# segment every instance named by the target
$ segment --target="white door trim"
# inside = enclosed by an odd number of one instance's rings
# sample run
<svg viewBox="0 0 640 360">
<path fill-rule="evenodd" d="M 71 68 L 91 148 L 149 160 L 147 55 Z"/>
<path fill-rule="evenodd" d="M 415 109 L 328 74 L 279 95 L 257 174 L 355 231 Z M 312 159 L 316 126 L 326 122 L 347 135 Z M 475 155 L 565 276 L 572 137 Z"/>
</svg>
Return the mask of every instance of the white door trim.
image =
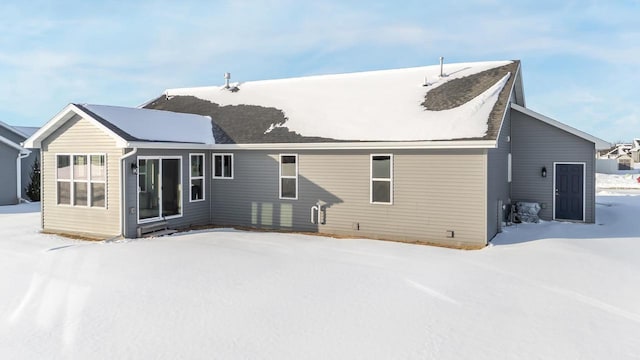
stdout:
<svg viewBox="0 0 640 360">
<path fill-rule="evenodd" d="M 581 222 L 586 222 L 586 162 L 553 162 L 553 186 L 552 190 L 553 198 L 553 210 L 552 216 L 553 220 L 556 220 L 556 187 L 556 171 L 557 165 L 575 165 L 577 164 L 582 165 L 583 172 L 582 177 L 583 177 L 582 209 L 582 218 Z M 571 220 L 569 219 L 557 219 L 558 220 Z"/>
<path fill-rule="evenodd" d="M 183 199 L 184 195 L 183 172 L 183 156 L 164 156 L 142 155 L 137 157 L 136 163 L 139 168 L 139 160 L 143 159 L 146 160 L 158 160 L 159 168 L 159 173 L 158 186 L 160 190 L 159 207 L 159 216 L 145 219 L 140 219 L 140 209 L 139 205 L 140 193 L 139 176 L 136 174 L 136 200 L 137 220 L 137 224 L 143 224 L 157 221 L 182 217 L 184 213 L 184 206 Z M 162 163 L 162 159 L 175 159 L 180 160 L 179 175 L 180 187 L 181 187 L 179 199 L 178 199 L 181 212 L 180 214 L 167 216 L 166 217 L 162 216 L 162 180 L 162 172 L 163 174 Z"/>
</svg>

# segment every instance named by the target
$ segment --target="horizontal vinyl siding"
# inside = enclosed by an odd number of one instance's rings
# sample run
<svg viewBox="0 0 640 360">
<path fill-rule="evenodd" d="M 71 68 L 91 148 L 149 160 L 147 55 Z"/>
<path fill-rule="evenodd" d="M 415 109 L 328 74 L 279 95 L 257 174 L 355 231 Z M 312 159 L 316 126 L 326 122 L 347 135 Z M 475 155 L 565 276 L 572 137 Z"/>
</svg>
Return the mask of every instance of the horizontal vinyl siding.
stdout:
<svg viewBox="0 0 640 360">
<path fill-rule="evenodd" d="M 210 210 L 210 203 L 211 195 L 208 190 L 211 179 L 211 155 L 210 151 L 197 150 L 173 150 L 151 149 L 139 149 L 136 155 L 128 157 L 125 164 L 125 169 L 130 169 L 132 164 L 137 164 L 137 160 L 139 156 L 164 157 L 180 157 L 182 160 L 182 185 L 181 189 L 182 205 L 182 216 L 166 220 L 170 228 L 183 228 L 195 225 L 206 225 L 211 223 Z M 203 190 L 205 193 L 205 201 L 193 202 L 189 202 L 190 196 L 189 188 L 190 184 L 190 162 L 189 154 L 201 153 L 205 155 L 205 185 Z M 126 200 L 127 204 L 126 227 L 126 237 L 132 238 L 136 237 L 138 224 L 137 201 L 137 176 L 133 175 L 127 170 L 126 179 Z M 127 152 L 132 150 L 127 148 Z"/>
<path fill-rule="evenodd" d="M 554 172 L 554 162 L 586 162 L 585 193 L 585 222 L 591 223 L 595 222 L 595 144 L 567 132 L 544 123 L 512 109 L 511 113 L 512 123 L 512 141 L 513 171 L 512 194 L 513 201 L 521 200 L 539 202 L 543 207 L 540 213 L 540 217 L 545 220 L 553 220 L 553 204 L 554 190 L 553 186 Z M 547 177 L 543 178 L 540 171 L 545 166 L 547 170 Z"/>
<path fill-rule="evenodd" d="M 39 157 L 39 149 L 31 149 L 31 155 L 21 160 L 21 194 L 23 198 L 27 199 L 25 188 L 29 185 L 30 181 L 31 168 L 36 157 Z M 0 189 L 0 204 L 13 204 L 17 203 L 16 191 L 15 187 L 9 187 L 6 179 L 11 179 L 7 176 L 13 175 L 13 184 L 16 180 L 14 170 L 9 174 L 4 174 L 1 182 L 3 189 Z M 20 145 L 26 138 L 0 126 L 0 136 L 4 137 L 18 145 Z M 15 161 L 17 157 L 18 151 L 3 143 L 0 146 L 0 152 L 3 152 L 5 156 L 16 153 L 12 155 L 14 163 L 13 168 L 15 170 Z M 7 203 L 6 194 L 10 193 L 12 198 Z M 11 169 L 4 165 L 0 169 Z"/>
<path fill-rule="evenodd" d="M 502 222 L 504 213 L 502 209 L 498 209 L 498 205 L 501 200 L 504 205 L 509 204 L 510 198 L 510 184 L 508 181 L 508 155 L 511 150 L 510 137 L 511 128 L 510 111 L 507 111 L 502 127 L 497 140 L 498 147 L 494 149 L 489 149 L 487 154 L 488 160 L 488 168 L 487 175 L 488 179 L 487 194 L 487 239 L 492 239 L 498 231 L 498 222 Z"/>
<path fill-rule="evenodd" d="M 0 205 L 16 204 L 18 202 L 17 195 L 17 176 L 16 161 L 19 151 L 5 144 L 0 142 L 0 169 L 3 169 L 0 172 Z"/>
<path fill-rule="evenodd" d="M 214 224 L 249 226 L 273 228 L 281 228 L 280 223 L 288 224 L 288 219 L 280 219 L 280 214 L 290 206 L 298 229 L 312 231 L 316 229 L 308 222 L 309 214 L 305 209 L 306 203 L 299 200 L 279 200 L 279 182 L 278 154 L 270 154 L 258 151 L 242 151 L 234 153 L 234 179 L 226 179 L 220 178 L 214 179 L 210 182 L 212 197 L 212 215 Z M 284 208 L 276 207 L 277 217 L 268 215 L 273 212 L 273 205 L 284 204 Z M 308 189 L 309 185 L 302 184 L 299 176 L 298 185 Z M 304 193 L 299 187 L 298 192 L 299 196 Z M 282 226 L 284 228 L 292 228 L 287 226 Z"/>
<path fill-rule="evenodd" d="M 455 244 L 471 243 L 484 244 L 486 235 L 485 220 L 485 158 L 482 151 L 383 151 L 394 155 L 394 204 L 370 204 L 370 151 L 298 151 L 299 173 L 298 200 L 279 199 L 278 188 L 279 152 L 239 151 L 234 154 L 235 170 L 234 179 L 212 181 L 213 204 L 213 223 L 221 225 L 237 225 L 264 228 L 319 232 L 331 234 L 415 241 L 425 241 Z M 310 222 L 310 209 L 319 200 L 326 203 L 326 224 L 317 226 Z M 455 231 L 455 239 L 447 239 L 447 230 Z"/>
<path fill-rule="evenodd" d="M 119 158 L 122 154 L 122 150 L 116 147 L 115 140 L 86 120 L 79 117 L 75 117 L 67 122 L 44 141 L 42 147 L 42 205 L 43 227 L 45 231 L 85 234 L 97 236 L 115 236 L 120 234 L 120 227 Z M 107 208 L 99 208 L 63 205 L 57 205 L 56 162 L 56 154 L 68 154 L 71 153 L 75 154 L 96 153 L 106 153 L 107 175 Z"/>
</svg>

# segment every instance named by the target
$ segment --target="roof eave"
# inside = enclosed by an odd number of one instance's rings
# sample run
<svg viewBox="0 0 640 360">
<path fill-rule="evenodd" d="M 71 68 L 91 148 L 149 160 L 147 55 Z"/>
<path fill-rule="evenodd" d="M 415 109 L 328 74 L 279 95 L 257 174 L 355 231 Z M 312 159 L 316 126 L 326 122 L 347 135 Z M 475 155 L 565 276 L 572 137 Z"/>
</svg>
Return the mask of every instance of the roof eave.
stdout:
<svg viewBox="0 0 640 360">
<path fill-rule="evenodd" d="M 514 94 L 516 103 L 526 108 L 526 103 L 524 90 L 522 70 L 522 63 L 518 60 L 518 67 L 516 77 L 514 83 Z"/>
<path fill-rule="evenodd" d="M 75 115 L 78 115 L 87 120 L 102 130 L 115 140 L 118 147 L 124 147 L 127 141 L 106 127 L 98 121 L 78 107 L 73 104 L 69 104 L 64 108 L 37 131 L 23 142 L 23 146 L 26 148 L 41 148 L 42 142 L 45 139 L 49 136 Z"/>
<path fill-rule="evenodd" d="M 5 128 L 5 129 L 10 131 L 17 135 L 24 137 L 25 139 L 29 137 L 29 136 L 18 129 L 8 124 L 1 121 L 0 122 L 0 127 Z"/>
<path fill-rule="evenodd" d="M 154 149 L 209 149 L 215 144 L 193 143 L 177 142 L 155 141 L 128 141 L 118 147 L 127 148 Z"/>
<path fill-rule="evenodd" d="M 278 143 L 244 144 L 217 144 L 212 147 L 216 149 L 235 150 L 261 150 L 278 149 L 313 150 L 338 150 L 361 149 L 377 150 L 400 149 L 470 149 L 493 148 L 497 145 L 495 140 L 448 140 L 444 141 L 405 141 L 371 142 L 336 142 L 314 143 Z"/>
<path fill-rule="evenodd" d="M 513 73 L 514 78 L 511 87 L 509 91 L 509 99 L 506 103 L 505 107 L 504 107 L 499 129 L 496 135 L 496 138 L 499 138 L 504 125 L 505 121 L 507 115 L 510 110 L 510 107 L 512 95 L 516 97 L 517 102 L 517 87 L 520 86 L 521 88 L 521 82 L 519 83 L 521 75 L 521 64 L 518 60 L 518 65 L 514 75 Z M 524 102 L 524 97 L 522 97 L 522 101 Z"/>
<path fill-rule="evenodd" d="M 2 136 L 0 136 L 0 143 L 2 143 L 12 148 L 21 153 L 25 152 L 26 150 L 18 144 L 17 144 L 10 140 Z"/>
<path fill-rule="evenodd" d="M 195 149 L 218 150 L 276 150 L 280 149 L 295 150 L 354 150 L 358 149 L 371 150 L 408 149 L 477 149 L 496 148 L 496 140 L 448 140 L 446 141 L 405 141 L 383 142 L 334 142 L 312 143 L 267 143 L 245 144 L 215 144 L 160 142 L 153 141 L 147 142 L 128 142 L 122 147 L 131 148 L 156 149 Z"/>
</svg>

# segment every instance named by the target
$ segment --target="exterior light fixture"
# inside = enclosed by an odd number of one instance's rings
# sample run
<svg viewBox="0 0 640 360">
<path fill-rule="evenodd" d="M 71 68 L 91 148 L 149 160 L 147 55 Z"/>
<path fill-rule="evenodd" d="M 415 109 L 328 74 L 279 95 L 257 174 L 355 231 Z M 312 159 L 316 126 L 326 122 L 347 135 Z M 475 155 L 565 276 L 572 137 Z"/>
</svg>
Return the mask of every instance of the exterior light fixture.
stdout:
<svg viewBox="0 0 640 360">
<path fill-rule="evenodd" d="M 541 176 L 544 178 L 548 177 L 547 176 L 547 171 L 546 167 L 543 167 L 541 171 Z"/>
<path fill-rule="evenodd" d="M 131 163 L 131 171 L 132 175 L 137 175 L 138 171 L 137 172 L 138 168 L 138 167 L 136 163 Z"/>
</svg>

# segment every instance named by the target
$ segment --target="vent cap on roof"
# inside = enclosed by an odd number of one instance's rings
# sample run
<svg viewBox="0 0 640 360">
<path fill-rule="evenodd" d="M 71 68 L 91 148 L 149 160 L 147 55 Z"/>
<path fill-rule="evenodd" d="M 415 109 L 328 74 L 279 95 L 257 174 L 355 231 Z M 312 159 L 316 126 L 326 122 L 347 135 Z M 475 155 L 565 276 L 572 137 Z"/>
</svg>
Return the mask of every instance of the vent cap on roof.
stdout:
<svg viewBox="0 0 640 360">
<path fill-rule="evenodd" d="M 442 56 L 441 55 L 439 59 L 440 61 L 440 77 L 444 77 L 448 76 L 444 73 L 443 69 L 444 61 L 444 57 Z"/>
</svg>

